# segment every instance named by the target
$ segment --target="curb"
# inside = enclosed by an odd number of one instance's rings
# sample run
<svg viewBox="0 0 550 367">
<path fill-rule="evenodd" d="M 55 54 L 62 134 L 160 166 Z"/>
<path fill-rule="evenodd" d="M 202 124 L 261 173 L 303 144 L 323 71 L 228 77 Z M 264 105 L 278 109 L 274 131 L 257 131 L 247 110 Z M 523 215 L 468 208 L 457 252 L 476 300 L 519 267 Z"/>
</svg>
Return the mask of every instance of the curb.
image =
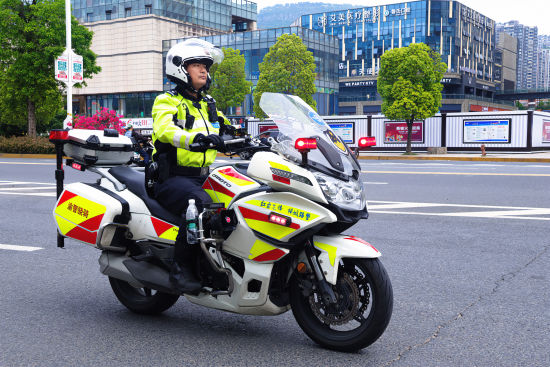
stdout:
<svg viewBox="0 0 550 367">
<path fill-rule="evenodd" d="M 53 154 L 26 154 L 6 153 L 0 153 L 0 158 L 24 158 L 45 159 L 55 159 L 57 155 Z"/>
</svg>

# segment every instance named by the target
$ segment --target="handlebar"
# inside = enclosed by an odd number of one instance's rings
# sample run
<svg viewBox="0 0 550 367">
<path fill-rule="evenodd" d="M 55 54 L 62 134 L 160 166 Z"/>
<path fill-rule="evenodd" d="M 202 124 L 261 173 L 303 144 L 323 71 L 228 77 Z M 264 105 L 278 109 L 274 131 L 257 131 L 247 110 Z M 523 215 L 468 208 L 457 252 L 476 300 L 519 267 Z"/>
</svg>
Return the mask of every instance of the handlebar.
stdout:
<svg viewBox="0 0 550 367">
<path fill-rule="evenodd" d="M 195 152 L 201 152 L 205 151 L 209 149 L 215 149 L 215 147 L 211 142 L 207 145 L 203 143 L 193 143 L 189 145 L 189 150 Z M 224 144 L 225 146 L 242 143 L 246 142 L 247 138 L 238 138 L 236 139 L 224 140 Z"/>
</svg>

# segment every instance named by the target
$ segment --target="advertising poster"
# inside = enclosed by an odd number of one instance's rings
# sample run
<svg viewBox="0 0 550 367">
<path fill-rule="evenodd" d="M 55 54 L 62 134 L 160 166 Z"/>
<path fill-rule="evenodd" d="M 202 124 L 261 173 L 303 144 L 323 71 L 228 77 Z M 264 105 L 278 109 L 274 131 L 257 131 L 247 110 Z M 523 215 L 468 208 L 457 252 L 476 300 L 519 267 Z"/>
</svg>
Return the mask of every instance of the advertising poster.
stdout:
<svg viewBox="0 0 550 367">
<path fill-rule="evenodd" d="M 68 59 L 66 56 L 62 55 L 56 59 L 55 64 L 55 78 L 60 81 L 67 82 L 69 78 L 68 71 Z"/>
<path fill-rule="evenodd" d="M 464 139 L 464 143 L 510 143 L 510 119 L 499 119 L 497 120 L 464 120 L 463 135 Z"/>
<path fill-rule="evenodd" d="M 408 132 L 407 123 L 402 121 L 385 121 L 385 128 L 384 143 L 403 143 L 407 141 L 407 136 Z M 412 143 L 424 143 L 424 131 L 423 127 L 424 125 L 423 121 L 413 121 L 411 140 Z"/>
<path fill-rule="evenodd" d="M 329 123 L 329 125 L 336 135 L 340 137 L 346 144 L 353 144 L 354 142 L 354 123 L 352 122 L 346 123 L 348 122 L 344 123 Z"/>
<path fill-rule="evenodd" d="M 72 82 L 77 83 L 79 83 L 83 81 L 83 57 L 79 55 L 73 54 L 72 57 L 72 75 L 71 73 Z"/>
<path fill-rule="evenodd" d="M 543 128 L 542 141 L 545 142 L 550 142 L 550 120 L 543 120 Z"/>
<path fill-rule="evenodd" d="M 275 129 L 277 129 L 277 125 L 275 124 L 259 124 L 258 126 L 259 130 L 259 134 L 260 134 L 268 130 Z"/>
</svg>

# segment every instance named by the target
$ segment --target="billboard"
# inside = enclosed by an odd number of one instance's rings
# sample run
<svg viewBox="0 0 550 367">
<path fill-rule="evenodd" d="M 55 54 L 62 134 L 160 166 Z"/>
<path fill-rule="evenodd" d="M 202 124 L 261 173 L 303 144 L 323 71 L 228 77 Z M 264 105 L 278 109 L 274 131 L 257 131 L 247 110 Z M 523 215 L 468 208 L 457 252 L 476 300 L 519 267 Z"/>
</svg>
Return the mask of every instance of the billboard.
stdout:
<svg viewBox="0 0 550 367">
<path fill-rule="evenodd" d="M 511 119 L 489 119 L 485 120 L 463 120 L 463 143 L 510 143 Z"/>
<path fill-rule="evenodd" d="M 550 120 L 543 120 L 543 124 L 542 129 L 543 127 L 542 136 L 542 141 L 545 142 L 550 142 Z"/>
<path fill-rule="evenodd" d="M 390 144 L 393 143 L 402 143 L 407 141 L 408 130 L 407 123 L 403 121 L 384 121 L 384 128 L 385 131 L 384 136 L 384 143 Z M 424 121 L 415 121 L 412 126 L 411 143 L 424 143 Z"/>
<path fill-rule="evenodd" d="M 328 124 L 337 136 L 338 136 L 347 144 L 353 144 L 355 140 L 354 137 L 354 123 L 352 122 L 344 122 L 342 123 L 330 123 Z"/>
</svg>

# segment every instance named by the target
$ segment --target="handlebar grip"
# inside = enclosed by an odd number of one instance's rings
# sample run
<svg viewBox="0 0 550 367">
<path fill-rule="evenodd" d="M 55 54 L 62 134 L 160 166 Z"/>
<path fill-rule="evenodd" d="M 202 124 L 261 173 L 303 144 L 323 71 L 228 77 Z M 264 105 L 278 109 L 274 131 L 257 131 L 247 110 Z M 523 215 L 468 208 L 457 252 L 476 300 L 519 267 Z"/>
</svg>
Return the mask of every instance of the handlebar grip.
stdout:
<svg viewBox="0 0 550 367">
<path fill-rule="evenodd" d="M 213 144 L 209 143 L 208 145 L 201 143 L 193 143 L 189 145 L 189 150 L 195 152 L 203 152 L 209 149 L 211 149 L 215 148 Z"/>
</svg>

